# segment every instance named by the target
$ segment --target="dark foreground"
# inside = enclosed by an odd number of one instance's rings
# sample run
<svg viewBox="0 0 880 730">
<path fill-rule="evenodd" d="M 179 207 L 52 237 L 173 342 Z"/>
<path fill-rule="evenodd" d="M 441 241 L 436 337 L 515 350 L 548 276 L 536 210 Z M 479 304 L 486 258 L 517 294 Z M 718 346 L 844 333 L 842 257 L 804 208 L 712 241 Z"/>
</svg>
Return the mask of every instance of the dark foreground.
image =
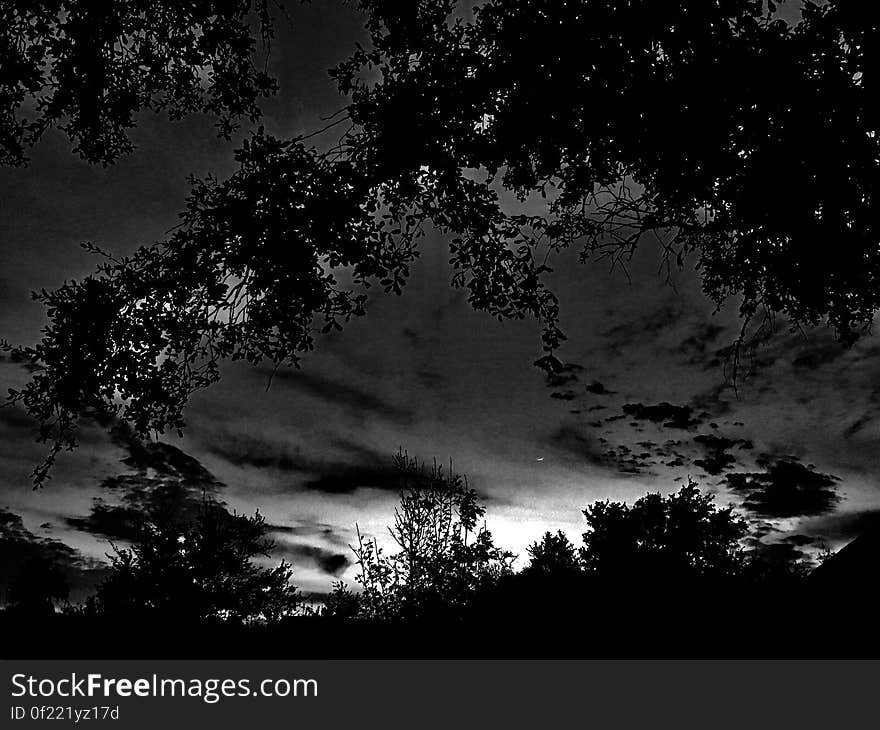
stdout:
<svg viewBox="0 0 880 730">
<path fill-rule="evenodd" d="M 278 659 L 391 658 L 880 658 L 880 625 L 875 598 L 856 603 L 816 600 L 805 603 L 782 602 L 769 606 L 745 601 L 725 606 L 695 602 L 688 610 L 672 607 L 659 595 L 655 605 L 597 613 L 585 610 L 581 618 L 535 613 L 533 618 L 482 617 L 467 621 L 380 622 L 303 616 L 286 619 L 274 625 L 190 625 L 143 620 L 129 621 L 61 614 L 38 619 L 8 612 L 0 612 L 0 658 L 189 658 L 274 658 Z"/>
</svg>

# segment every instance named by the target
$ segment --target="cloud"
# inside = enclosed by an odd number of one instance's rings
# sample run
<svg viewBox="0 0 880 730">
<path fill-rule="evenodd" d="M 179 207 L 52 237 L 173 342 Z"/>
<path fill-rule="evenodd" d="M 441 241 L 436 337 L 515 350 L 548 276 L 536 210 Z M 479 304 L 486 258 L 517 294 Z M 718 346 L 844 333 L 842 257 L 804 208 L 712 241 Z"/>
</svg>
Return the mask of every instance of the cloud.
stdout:
<svg viewBox="0 0 880 730">
<path fill-rule="evenodd" d="M 122 475 L 105 480 L 103 486 L 118 493 L 119 503 L 109 503 L 101 497 L 94 497 L 89 515 L 66 517 L 66 524 L 76 529 L 111 539 L 134 540 L 139 536 L 145 522 L 170 520 L 183 523 L 193 520 L 202 508 L 206 500 L 216 504 L 223 504 L 212 495 L 195 485 L 179 482 L 167 482 L 141 475 Z"/>
<path fill-rule="evenodd" d="M 391 466 L 356 466 L 345 464 L 337 464 L 326 472 L 304 482 L 303 486 L 307 489 L 332 494 L 351 494 L 359 489 L 368 488 L 389 491 L 400 491 L 400 476 L 396 469 Z"/>
<path fill-rule="evenodd" d="M 846 439 L 850 439 L 861 431 L 874 420 L 874 413 L 866 413 L 850 424 L 843 432 L 843 437 Z"/>
<path fill-rule="evenodd" d="M 819 535 L 829 540 L 847 542 L 867 532 L 880 529 L 880 508 L 873 508 L 856 511 L 843 512 L 822 516 L 802 523 L 801 528 L 806 531 Z"/>
<path fill-rule="evenodd" d="M 216 435 L 205 446 L 209 452 L 236 466 L 260 469 L 273 469 L 283 472 L 301 474 L 306 479 L 296 483 L 307 489 L 334 494 L 350 494 L 361 488 L 372 488 L 398 492 L 400 486 L 399 475 L 390 453 L 381 453 L 373 449 L 348 440 L 336 438 L 321 446 L 324 454 L 306 454 L 301 447 L 289 445 L 272 439 L 262 439 L 250 435 L 225 433 Z"/>
<path fill-rule="evenodd" d="M 133 471 L 106 478 L 101 483 L 102 490 L 115 501 L 110 502 L 103 496 L 94 497 L 88 515 L 66 517 L 65 523 L 75 529 L 111 539 L 133 540 L 138 536 L 145 522 L 166 519 L 184 522 L 194 519 L 206 500 L 223 505 L 216 497 L 223 485 L 196 459 L 171 445 L 160 442 L 143 442 L 126 427 L 116 424 L 111 432 L 114 442 L 126 449 L 128 455 L 120 461 Z"/>
<path fill-rule="evenodd" d="M 708 354 L 717 352 L 717 348 L 712 347 L 717 341 L 718 337 L 725 332 L 725 328 L 713 322 L 699 321 L 693 328 L 691 334 L 681 340 L 676 349 L 677 353 L 684 355 L 688 364 L 698 365 L 706 363 Z"/>
<path fill-rule="evenodd" d="M 134 540 L 139 536 L 146 516 L 143 511 L 124 505 L 109 505 L 99 498 L 94 498 L 90 513 L 83 517 L 65 517 L 66 524 L 75 529 L 111 539 Z"/>
<path fill-rule="evenodd" d="M 267 526 L 271 532 L 281 536 L 319 538 L 324 541 L 335 545 L 341 548 L 349 548 L 349 539 L 340 532 L 337 527 L 325 522 L 312 520 L 305 520 L 292 525 L 271 524 Z"/>
<path fill-rule="evenodd" d="M 115 432 L 114 439 L 129 452 L 121 462 L 134 471 L 105 479 L 101 485 L 105 496 L 95 497 L 88 515 L 69 517 L 64 522 L 75 529 L 114 540 L 134 541 L 139 537 L 145 523 L 152 522 L 186 523 L 195 520 L 207 501 L 219 507 L 223 515 L 231 515 L 217 495 L 222 486 L 199 461 L 173 446 L 162 443 L 143 443 L 123 428 Z M 340 575 L 352 562 L 343 550 L 348 548 L 348 542 L 327 523 L 302 523 L 294 526 L 268 525 L 268 533 L 283 538 L 273 551 L 276 556 L 289 558 L 294 565 L 311 564 L 332 577 Z M 340 442 L 336 446 L 361 458 L 373 452 L 356 444 Z M 301 542 L 298 538 L 318 537 L 337 549 Z M 340 465 L 341 478 L 354 480 L 354 466 Z M 337 484 L 333 489 L 351 491 Z M 252 447 L 263 443 L 253 438 Z M 261 464 L 260 459 L 255 457 L 250 460 Z M 359 479 L 357 485 L 371 480 Z M 249 463 L 243 457 L 238 463 Z M 331 489 L 325 484 L 318 488 Z M 329 475 L 318 478 L 328 480 Z"/>
<path fill-rule="evenodd" d="M 287 543 L 276 547 L 273 552 L 274 556 L 289 560 L 295 567 L 301 566 L 305 563 L 311 563 L 323 572 L 336 578 L 340 575 L 353 563 L 347 554 L 312 545 L 297 543 Z"/>
<path fill-rule="evenodd" d="M 816 370 L 834 362 L 849 351 L 841 343 L 829 338 L 819 342 L 812 342 L 801 348 L 801 352 L 790 362 L 795 369 L 803 369 Z"/>
<path fill-rule="evenodd" d="M 733 439 L 712 434 L 694 436 L 693 442 L 703 449 L 706 457 L 699 459 L 695 459 L 693 463 L 704 470 L 708 474 L 715 476 L 719 475 L 736 463 L 736 457 L 729 453 L 729 450 L 735 448 L 747 450 L 753 448 L 752 442 L 745 439 Z"/>
<path fill-rule="evenodd" d="M 818 472 L 810 465 L 804 465 L 789 457 L 777 459 L 764 455 L 757 462 L 765 470 L 761 472 L 727 474 L 726 482 L 732 490 L 744 496 L 744 506 L 756 514 L 771 518 L 780 518 L 817 515 L 831 512 L 840 500 L 836 487 L 839 477 Z"/>
<path fill-rule="evenodd" d="M 612 395 L 616 394 L 616 391 L 612 391 L 607 389 L 604 384 L 594 379 L 590 384 L 586 386 L 586 391 L 592 394 L 597 395 Z"/>
<path fill-rule="evenodd" d="M 795 535 L 790 535 L 783 538 L 783 542 L 789 543 L 799 548 L 802 547 L 815 545 L 821 542 L 821 538 L 815 536 L 800 534 L 793 534 Z"/>
<path fill-rule="evenodd" d="M 563 363 L 552 357 L 547 357 L 539 359 L 535 364 L 544 370 L 547 386 L 556 389 L 579 381 L 579 374 L 585 369 L 582 365 L 573 362 Z"/>
<path fill-rule="evenodd" d="M 699 425 L 702 421 L 693 417 L 693 409 L 689 406 L 674 405 L 667 402 L 663 402 L 655 405 L 647 405 L 640 403 L 625 404 L 622 408 L 623 413 L 636 420 L 660 423 L 666 428 L 685 429 L 691 429 Z"/>
<path fill-rule="evenodd" d="M 668 295 L 665 302 L 632 320 L 618 324 L 605 330 L 602 334 L 605 342 L 605 351 L 607 356 L 615 358 L 632 349 L 638 343 L 644 345 L 655 340 L 680 321 L 685 312 L 684 302 L 680 298 L 674 295 Z"/>
<path fill-rule="evenodd" d="M 689 405 L 696 410 L 702 412 L 706 412 L 710 415 L 716 417 L 728 414 L 732 410 L 730 402 L 723 397 L 724 393 L 729 390 L 732 391 L 733 387 L 729 383 L 723 382 L 718 382 L 707 389 L 691 398 Z"/>
<path fill-rule="evenodd" d="M 589 464 L 606 465 L 606 457 L 599 441 L 587 435 L 570 425 L 563 425 L 556 429 L 547 439 L 547 443 L 555 449 L 577 457 Z"/>
<path fill-rule="evenodd" d="M 114 444 L 125 450 L 127 454 L 122 460 L 123 464 L 143 475 L 161 479 L 172 479 L 185 482 L 193 488 L 205 488 L 214 489 L 222 485 L 197 459 L 171 444 L 163 442 L 144 440 L 137 436 L 127 424 L 116 421 L 109 421 L 101 425 L 109 425 L 111 439 Z"/>
<path fill-rule="evenodd" d="M 273 377 L 273 384 L 277 381 L 314 398 L 339 405 L 360 416 L 368 413 L 377 417 L 402 425 L 410 425 L 414 418 L 414 411 L 410 409 L 390 402 L 355 386 L 308 371 L 290 368 L 277 370 Z M 266 375 L 263 370 L 260 375 Z"/>
<path fill-rule="evenodd" d="M 627 445 L 619 445 L 615 447 L 607 447 L 605 439 L 594 439 L 571 425 L 563 425 L 557 429 L 546 439 L 546 443 L 556 450 L 575 457 L 581 462 L 613 471 L 618 474 L 629 475 L 642 473 L 643 468 L 649 465 L 646 459 L 651 454 L 643 453 L 636 454 Z"/>
<path fill-rule="evenodd" d="M 61 571 L 71 589 L 71 598 L 75 598 L 91 590 L 101 579 L 105 572 L 105 566 L 98 561 L 87 559 L 75 549 L 55 539 L 34 535 L 24 525 L 21 516 L 0 507 L 0 586 L 4 594 L 10 585 L 28 563 L 35 560 L 44 561 L 57 566 Z"/>
<path fill-rule="evenodd" d="M 221 432 L 217 434 L 212 434 L 212 438 L 203 447 L 210 453 L 238 467 L 251 467 L 259 469 L 273 469 L 284 472 L 308 472 L 317 468 L 322 462 L 313 458 L 309 458 L 302 454 L 301 449 L 273 439 L 262 438 L 240 433 Z"/>
</svg>

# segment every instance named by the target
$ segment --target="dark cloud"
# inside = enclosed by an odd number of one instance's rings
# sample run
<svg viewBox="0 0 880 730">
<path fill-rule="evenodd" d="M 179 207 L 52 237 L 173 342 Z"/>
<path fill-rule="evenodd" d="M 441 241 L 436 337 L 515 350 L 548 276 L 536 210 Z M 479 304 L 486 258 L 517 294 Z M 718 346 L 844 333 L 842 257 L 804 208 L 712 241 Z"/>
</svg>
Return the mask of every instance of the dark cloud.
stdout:
<svg viewBox="0 0 880 730">
<path fill-rule="evenodd" d="M 128 455 L 120 461 L 132 471 L 110 477 L 102 481 L 101 486 L 106 496 L 93 497 L 92 507 L 87 515 L 67 517 L 65 523 L 76 529 L 112 539 L 134 540 L 139 534 L 145 522 L 170 520 L 185 522 L 194 519 L 206 500 L 223 505 L 216 496 L 223 485 L 196 459 L 169 444 L 158 442 L 143 442 L 125 427 L 116 425 L 111 432 L 114 442 L 126 449 Z"/>
<path fill-rule="evenodd" d="M 690 429 L 700 425 L 701 421 L 694 417 L 693 410 L 690 406 L 673 405 L 667 402 L 663 402 L 655 405 L 647 405 L 640 403 L 625 404 L 622 408 L 623 413 L 637 420 L 663 424 L 665 428 Z"/>
<path fill-rule="evenodd" d="M 572 426 L 566 424 L 554 431 L 547 440 L 548 445 L 556 450 L 575 457 L 581 462 L 594 466 L 598 466 L 624 475 L 641 474 L 644 468 L 650 465 L 646 458 L 651 455 L 644 453 L 634 453 L 630 447 L 623 445 L 608 447 L 606 439 L 595 439 Z"/>
<path fill-rule="evenodd" d="M 114 444 L 124 449 L 128 454 L 121 460 L 124 465 L 146 476 L 150 471 L 150 477 L 158 479 L 171 479 L 185 482 L 193 488 L 204 488 L 215 489 L 221 485 L 215 478 L 198 460 L 173 445 L 162 442 L 145 441 L 132 432 L 130 427 L 123 423 L 113 422 L 110 429 L 111 438 Z"/>
<path fill-rule="evenodd" d="M 599 441 L 570 425 L 563 425 L 554 431 L 547 439 L 547 444 L 559 451 L 572 455 L 589 464 L 606 466 L 607 462 L 604 449 Z"/>
<path fill-rule="evenodd" d="M 822 341 L 810 343 L 807 347 L 802 347 L 800 353 L 791 361 L 793 368 L 803 368 L 811 370 L 815 370 L 832 363 L 848 352 L 847 348 L 839 342 L 830 337 Z"/>
<path fill-rule="evenodd" d="M 550 397 L 554 399 L 567 401 L 574 400 L 576 395 L 573 391 L 567 390 L 569 391 L 556 391 L 552 393 Z"/>
<path fill-rule="evenodd" d="M 618 357 L 627 351 L 631 351 L 639 342 L 643 345 L 654 340 L 661 334 L 666 332 L 680 320 L 684 312 L 684 304 L 682 300 L 674 295 L 670 295 L 664 303 L 630 321 L 621 323 L 609 328 L 602 333 L 605 343 L 605 351 L 611 357 Z"/>
<path fill-rule="evenodd" d="M 207 500 L 213 504 L 222 504 L 214 495 L 200 488 L 184 482 L 169 482 L 140 475 L 121 475 L 104 481 L 103 486 L 114 493 L 115 502 L 109 502 L 101 497 L 94 497 L 89 515 L 69 517 L 65 520 L 68 525 L 76 529 L 111 539 L 133 540 L 139 536 L 146 522 L 188 522 L 194 520 Z"/>
<path fill-rule="evenodd" d="M 271 438 L 261 439 L 245 434 L 218 433 L 204 446 L 209 452 L 236 466 L 263 469 L 274 469 L 299 475 L 297 480 L 289 484 L 290 488 L 301 488 L 333 494 L 351 494 L 359 489 L 366 488 L 397 492 L 401 489 L 400 474 L 391 451 L 380 451 L 348 439 L 332 438 L 322 445 L 320 454 L 308 454 L 301 447 L 279 442 Z M 482 498 L 489 500 L 491 495 L 481 494 Z"/>
<path fill-rule="evenodd" d="M 122 505 L 109 505 L 99 498 L 94 498 L 92 507 L 88 515 L 83 517 L 69 517 L 65 519 L 66 523 L 75 529 L 111 539 L 135 540 L 141 532 L 146 516 L 141 510 Z"/>
<path fill-rule="evenodd" d="M 283 536 L 317 538 L 343 548 L 349 548 L 349 539 L 334 526 L 325 522 L 309 520 L 311 521 L 301 521 L 294 525 L 286 525 L 272 524 L 268 525 L 270 532 Z"/>
<path fill-rule="evenodd" d="M 292 563 L 294 567 L 300 566 L 304 563 L 311 563 L 315 565 L 323 572 L 336 578 L 352 564 L 352 560 L 346 554 L 307 544 L 285 544 L 276 547 L 273 552 L 273 556 L 285 559 Z"/>
<path fill-rule="evenodd" d="M 774 458 L 765 456 L 757 461 L 764 471 L 760 472 L 727 474 L 726 481 L 729 487 L 744 497 L 744 507 L 763 517 L 778 518 L 817 515 L 831 512 L 836 506 L 840 498 L 836 489 L 839 477 L 818 472 L 810 465 L 804 465 L 790 457 Z"/>
<path fill-rule="evenodd" d="M 594 379 L 590 384 L 586 386 L 586 391 L 592 394 L 597 395 L 614 395 L 617 391 L 612 391 L 607 389 L 604 384 Z"/>
<path fill-rule="evenodd" d="M 332 439 L 326 445 L 321 455 L 306 454 L 300 446 L 294 446 L 271 439 L 261 439 L 245 434 L 220 433 L 203 446 L 211 453 L 236 466 L 248 468 L 270 469 L 303 475 L 304 479 L 296 483 L 307 489 L 334 494 L 350 494 L 360 488 L 372 488 L 398 492 L 400 485 L 399 474 L 394 464 L 391 452 L 381 453 L 373 449 L 345 439 Z"/>
<path fill-rule="evenodd" d="M 33 561 L 47 562 L 58 567 L 71 589 L 71 599 L 78 599 L 95 587 L 104 575 L 105 567 L 102 563 L 86 558 L 76 550 L 62 542 L 51 538 L 37 536 L 29 531 L 24 525 L 20 516 L 6 509 L 0 508 L 0 587 L 4 596 L 9 586 L 26 566 Z"/>
<path fill-rule="evenodd" d="M 734 439 L 712 434 L 694 436 L 693 442 L 699 446 L 705 454 L 703 458 L 695 459 L 693 463 L 704 470 L 708 474 L 715 476 L 719 475 L 732 466 L 737 463 L 735 456 L 728 452 L 735 448 L 747 450 L 753 448 L 752 442 L 745 439 Z"/>
<path fill-rule="evenodd" d="M 305 481 L 302 485 L 307 489 L 332 494 L 350 494 L 362 488 L 369 488 L 390 491 L 399 491 L 401 487 L 399 471 L 390 464 L 386 466 L 357 466 L 339 463 L 335 465 L 326 472 Z"/>
<path fill-rule="evenodd" d="M 712 347 L 720 335 L 724 332 L 725 328 L 712 322 L 699 322 L 694 327 L 692 333 L 683 339 L 677 347 L 677 352 L 684 356 L 689 364 L 704 364 L 710 351 L 714 352 L 717 348 Z"/>
<path fill-rule="evenodd" d="M 216 495 L 221 485 L 199 461 L 172 446 L 160 443 L 142 443 L 123 430 L 114 437 L 130 452 L 121 462 L 135 471 L 104 479 L 102 487 L 115 501 L 96 496 L 88 515 L 67 518 L 66 523 L 71 527 L 110 539 L 133 541 L 139 537 L 146 522 L 183 523 L 194 521 L 207 502 L 220 508 L 223 514 L 230 514 Z M 281 545 L 276 545 L 275 553 L 296 563 L 309 562 L 327 574 L 335 577 L 345 570 L 351 562 L 344 552 L 285 539 Z M 348 545 L 329 525 L 313 523 L 287 527 L 276 525 L 269 525 L 270 532 L 282 536 L 319 536 L 342 547 Z M 340 442 L 339 447 L 362 457 L 367 450 L 355 444 Z M 352 477 L 350 472 L 342 475 Z M 343 489 L 337 485 L 336 492 Z"/>
<path fill-rule="evenodd" d="M 285 387 L 290 387 L 318 399 L 341 406 L 360 416 L 370 414 L 403 425 L 408 425 L 413 421 L 414 413 L 411 409 L 392 403 L 352 385 L 311 372 L 292 368 L 281 368 L 273 375 L 273 383 L 277 381 L 283 383 Z"/>
<path fill-rule="evenodd" d="M 285 472 L 308 472 L 319 468 L 324 463 L 316 459 L 311 459 L 303 455 L 300 448 L 271 439 L 258 438 L 248 434 L 223 432 L 212 436 L 203 446 L 208 452 L 238 467 L 250 467 L 260 469 L 273 469 Z"/>
<path fill-rule="evenodd" d="M 554 389 L 569 385 L 579 381 L 580 374 L 584 369 L 582 365 L 572 362 L 564 363 L 552 357 L 548 356 L 537 361 L 535 364 L 539 367 L 544 370 L 547 386 Z"/>
<path fill-rule="evenodd" d="M 733 391 L 733 386 L 728 383 L 723 382 L 719 382 L 708 389 L 696 395 L 690 400 L 689 405 L 697 411 L 702 412 L 706 412 L 709 416 L 719 417 L 730 413 L 732 409 L 730 402 L 723 396 L 728 390 Z"/>
<path fill-rule="evenodd" d="M 803 547 L 816 545 L 816 544 L 821 542 L 821 539 L 815 536 L 800 534 L 796 534 L 783 537 L 783 541 L 791 544 L 799 548 Z"/>
<path fill-rule="evenodd" d="M 847 439 L 851 438 L 857 434 L 866 426 L 874 420 L 874 413 L 866 413 L 850 424 L 843 432 L 843 437 Z"/>
</svg>

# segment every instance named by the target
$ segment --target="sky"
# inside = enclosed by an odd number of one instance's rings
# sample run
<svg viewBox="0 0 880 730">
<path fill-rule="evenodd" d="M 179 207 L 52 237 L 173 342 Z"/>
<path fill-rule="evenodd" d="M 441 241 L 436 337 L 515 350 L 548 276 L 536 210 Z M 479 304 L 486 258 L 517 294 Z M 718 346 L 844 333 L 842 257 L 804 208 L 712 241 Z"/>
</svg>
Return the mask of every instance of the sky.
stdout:
<svg viewBox="0 0 880 730">
<path fill-rule="evenodd" d="M 874 484 L 880 425 L 880 341 L 870 336 L 845 350 L 825 328 L 793 333 L 783 320 L 733 388 L 725 374 L 726 351 L 740 330 L 734 301 L 717 312 L 703 294 L 692 262 L 666 276 L 657 246 L 647 242 L 623 272 L 600 260 L 579 265 L 575 249 L 557 259 L 551 281 L 560 301 L 567 342 L 558 354 L 568 367 L 552 379 L 531 364 L 541 354 L 538 325 L 533 321 L 499 322 L 470 308 L 462 292 L 451 289 L 447 242 L 436 232 L 428 234 L 403 296 L 375 296 L 367 316 L 320 340 L 299 371 L 282 369 L 270 382 L 268 371 L 227 363 L 221 382 L 191 399 L 185 436 L 144 447 L 123 428 L 85 424 L 79 450 L 61 456 L 50 483 L 34 491 L 28 475 L 44 454 L 22 412 L 0 408 L 0 585 L 27 555 L 46 553 L 65 566 L 78 599 L 99 581 L 105 553 L 131 533 L 131 520 L 157 492 L 172 490 L 184 510 L 207 489 L 236 511 L 265 516 L 278 547 L 273 557 L 293 562 L 295 582 L 306 592 L 321 593 L 336 579 L 352 580 L 355 528 L 386 541 L 398 488 L 391 457 L 401 449 L 427 463 L 434 459 L 465 475 L 487 506 L 487 523 L 498 543 L 526 558 L 526 548 L 546 530 L 564 530 L 576 544 L 585 527 L 581 510 L 596 499 L 634 500 L 650 491 L 670 493 L 691 479 L 748 518 L 762 540 L 804 550 L 840 545 L 880 519 L 880 489 Z M 133 135 L 138 149 L 111 167 L 89 166 L 70 153 L 66 138 L 49 132 L 25 169 L 0 169 L 0 337 L 25 345 L 37 341 L 45 314 L 29 293 L 91 272 L 97 262 L 78 245 L 86 240 L 122 255 L 164 236 L 183 208 L 187 175 L 231 174 L 233 144 L 216 138 L 209 118 L 197 117 L 174 123 L 145 113 Z M 282 85 L 279 95 L 264 105 L 264 125 L 273 134 L 291 136 L 313 130 L 342 105 L 326 72 L 363 38 L 362 19 L 349 8 L 326 3 L 297 7 L 272 48 L 271 64 Z M 21 386 L 29 376 L 22 364 L 5 355 L 0 362 L 1 388 Z"/>
</svg>

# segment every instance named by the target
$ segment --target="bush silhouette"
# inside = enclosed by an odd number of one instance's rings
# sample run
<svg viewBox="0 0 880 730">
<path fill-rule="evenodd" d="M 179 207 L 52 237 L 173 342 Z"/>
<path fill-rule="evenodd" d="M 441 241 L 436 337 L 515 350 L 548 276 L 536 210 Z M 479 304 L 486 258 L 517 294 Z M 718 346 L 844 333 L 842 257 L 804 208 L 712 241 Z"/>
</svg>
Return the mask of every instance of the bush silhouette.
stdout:
<svg viewBox="0 0 880 730">
<path fill-rule="evenodd" d="M 465 478 L 443 469 L 435 463 L 430 469 L 401 453 L 394 458 L 403 483 L 403 491 L 389 532 L 399 550 L 388 556 L 373 538 L 364 538 L 358 531 L 359 542 L 355 550 L 357 566 L 361 569 L 356 579 L 362 588 L 359 610 L 361 616 L 382 620 L 412 620 L 462 618 L 479 592 L 489 590 L 499 577 L 509 573 L 513 555 L 495 546 L 492 536 L 485 524 L 479 524 L 485 512 L 474 490 L 470 489 Z"/>
</svg>

